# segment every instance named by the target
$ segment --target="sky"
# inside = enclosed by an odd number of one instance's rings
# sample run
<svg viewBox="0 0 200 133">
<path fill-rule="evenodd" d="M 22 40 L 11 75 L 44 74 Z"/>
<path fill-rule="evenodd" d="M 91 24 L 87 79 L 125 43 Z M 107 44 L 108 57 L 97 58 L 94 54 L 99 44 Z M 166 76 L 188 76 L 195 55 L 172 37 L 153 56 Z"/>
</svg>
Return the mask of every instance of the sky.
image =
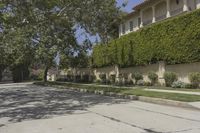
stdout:
<svg viewBox="0 0 200 133">
<path fill-rule="evenodd" d="M 121 3 L 127 2 L 127 3 L 126 7 L 122 8 L 121 10 L 122 10 L 129 13 L 132 12 L 132 8 L 136 5 L 144 1 L 145 0 L 116 0 L 117 2 L 117 6 L 121 6 L 123 4 Z M 92 36 L 87 34 L 85 34 L 84 30 L 80 29 L 79 28 L 76 34 L 77 40 L 79 44 L 80 42 L 80 44 L 85 40 L 86 36 L 90 39 L 92 43 L 97 42 L 95 41 L 100 39 L 99 38 L 96 34 L 96 36 Z"/>
<path fill-rule="evenodd" d="M 127 6 L 124 8 L 122 10 L 129 13 L 131 12 L 133 7 L 138 4 L 144 1 L 145 0 L 116 0 L 118 4 L 119 7 L 122 3 L 127 2 Z"/>
</svg>

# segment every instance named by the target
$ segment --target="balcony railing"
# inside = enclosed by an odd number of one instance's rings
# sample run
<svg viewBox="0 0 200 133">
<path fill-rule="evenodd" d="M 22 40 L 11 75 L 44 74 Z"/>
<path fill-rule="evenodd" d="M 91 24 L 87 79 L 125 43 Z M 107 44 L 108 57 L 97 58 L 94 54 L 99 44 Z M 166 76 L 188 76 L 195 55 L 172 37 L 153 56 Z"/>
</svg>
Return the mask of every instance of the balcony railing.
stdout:
<svg viewBox="0 0 200 133">
<path fill-rule="evenodd" d="M 166 18 L 166 14 L 156 17 L 156 21 L 160 21 L 165 19 Z"/>
<path fill-rule="evenodd" d="M 182 13 L 183 12 L 183 8 L 179 8 L 179 9 L 174 10 L 170 12 L 171 16 L 174 16 Z"/>
<path fill-rule="evenodd" d="M 144 27 L 146 25 L 148 25 L 152 23 L 152 20 L 147 20 L 143 22 Z"/>
</svg>

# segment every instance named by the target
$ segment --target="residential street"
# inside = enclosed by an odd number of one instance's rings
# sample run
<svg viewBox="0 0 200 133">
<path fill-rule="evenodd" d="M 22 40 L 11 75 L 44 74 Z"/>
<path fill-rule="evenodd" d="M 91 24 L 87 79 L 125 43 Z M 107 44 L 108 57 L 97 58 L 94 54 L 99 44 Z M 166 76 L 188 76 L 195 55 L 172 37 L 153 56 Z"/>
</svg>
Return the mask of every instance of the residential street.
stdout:
<svg viewBox="0 0 200 133">
<path fill-rule="evenodd" d="M 50 87 L 42 87 L 33 85 L 29 83 L 25 83 L 23 84 L 0 84 L 0 133 L 200 133 L 200 111 L 186 109 L 139 102 L 140 101 L 131 101 L 96 95 L 58 89 Z"/>
</svg>

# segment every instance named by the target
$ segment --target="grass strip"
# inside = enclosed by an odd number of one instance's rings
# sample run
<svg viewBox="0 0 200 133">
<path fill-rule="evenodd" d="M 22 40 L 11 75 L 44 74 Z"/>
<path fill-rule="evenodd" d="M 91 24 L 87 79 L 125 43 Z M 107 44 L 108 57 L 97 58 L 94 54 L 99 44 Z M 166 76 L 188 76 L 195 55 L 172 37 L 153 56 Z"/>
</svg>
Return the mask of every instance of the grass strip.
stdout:
<svg viewBox="0 0 200 133">
<path fill-rule="evenodd" d="M 172 100 L 186 102 L 195 102 L 200 101 L 200 97 L 199 95 L 181 94 L 176 93 L 160 92 L 156 92 L 146 91 L 142 88 L 139 87 L 137 88 L 132 89 L 124 87 L 119 87 L 103 86 L 93 85 L 87 84 L 89 85 L 83 84 L 74 83 L 56 82 L 45 82 L 47 83 L 41 82 L 35 82 L 36 85 L 41 85 L 60 86 L 65 87 L 67 88 L 65 89 L 70 88 L 87 89 L 89 92 L 93 92 L 97 90 L 99 91 L 110 92 L 122 94 L 127 95 L 143 96 L 148 97 L 158 98 Z"/>
</svg>

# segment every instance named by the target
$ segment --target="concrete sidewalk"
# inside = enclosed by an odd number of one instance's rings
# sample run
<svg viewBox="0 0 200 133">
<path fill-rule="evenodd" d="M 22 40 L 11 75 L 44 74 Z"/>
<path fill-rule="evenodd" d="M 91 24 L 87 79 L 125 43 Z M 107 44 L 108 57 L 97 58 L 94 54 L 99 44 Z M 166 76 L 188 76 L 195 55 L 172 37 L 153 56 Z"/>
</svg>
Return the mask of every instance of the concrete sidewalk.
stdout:
<svg viewBox="0 0 200 133">
<path fill-rule="evenodd" d="M 175 93 L 180 94 L 195 95 L 199 95 L 200 97 L 200 92 L 192 92 L 182 91 L 170 90 L 166 90 L 152 89 L 145 89 L 145 91 L 161 92 L 168 93 Z M 195 108 L 200 109 L 200 102 L 191 102 L 187 104 L 190 105 Z"/>
<path fill-rule="evenodd" d="M 193 92 L 183 91 L 169 90 L 153 89 L 144 89 L 145 91 L 149 91 L 160 92 L 173 93 L 184 94 L 195 95 L 199 95 L 200 97 L 200 92 Z"/>
</svg>

